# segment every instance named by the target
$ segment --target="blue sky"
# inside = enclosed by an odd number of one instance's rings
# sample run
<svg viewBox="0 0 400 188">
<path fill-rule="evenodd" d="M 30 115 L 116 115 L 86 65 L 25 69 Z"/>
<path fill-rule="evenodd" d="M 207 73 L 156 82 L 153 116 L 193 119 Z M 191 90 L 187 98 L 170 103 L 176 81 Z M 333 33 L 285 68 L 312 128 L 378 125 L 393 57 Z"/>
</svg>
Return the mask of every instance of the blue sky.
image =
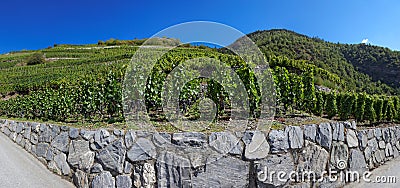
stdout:
<svg viewBox="0 0 400 188">
<path fill-rule="evenodd" d="M 310 36 L 317 36 L 331 42 L 350 43 L 360 43 L 364 38 L 373 44 L 388 47 L 392 49 L 400 50 L 400 1 L 394 0 L 318 0 L 296 1 L 285 0 L 273 1 L 263 0 L 257 1 L 231 0 L 227 1 L 223 0 L 179 1 L 171 0 L 167 1 L 135 0 L 39 0 L 1 0 L 0 5 L 0 54 L 15 50 L 44 48 L 51 45 L 65 43 L 76 44 L 95 43 L 99 40 L 106 40 L 110 38 L 128 39 L 149 37 L 161 30 L 173 25 L 184 22 L 201 20 L 218 22 L 232 26 L 244 33 L 248 33 L 258 30 L 281 28 L 287 29 Z"/>
</svg>

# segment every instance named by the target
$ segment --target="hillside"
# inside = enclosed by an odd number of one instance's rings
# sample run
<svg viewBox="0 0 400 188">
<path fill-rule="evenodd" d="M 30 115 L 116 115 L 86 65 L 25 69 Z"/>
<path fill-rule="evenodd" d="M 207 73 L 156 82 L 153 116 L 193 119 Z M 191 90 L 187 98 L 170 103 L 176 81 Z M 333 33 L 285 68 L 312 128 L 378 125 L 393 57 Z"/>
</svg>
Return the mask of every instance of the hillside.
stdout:
<svg viewBox="0 0 400 188">
<path fill-rule="evenodd" d="M 394 95 L 399 86 L 396 78 L 398 69 L 398 53 L 385 48 L 365 45 L 351 45 L 335 44 L 284 30 L 257 31 L 249 35 L 266 55 L 276 88 L 276 110 L 277 118 L 295 114 L 333 119 L 356 119 L 361 122 L 372 123 L 390 121 L 400 122 L 400 98 Z M 0 55 L 0 116 L 7 118 L 19 118 L 74 123 L 112 123 L 125 121 L 124 106 L 122 102 L 122 92 L 124 76 L 133 55 L 143 41 L 137 39 L 129 41 L 111 39 L 107 41 L 89 45 L 57 45 L 45 49 L 30 51 L 21 51 Z M 179 64 L 188 60 L 204 57 L 218 60 L 224 62 L 234 70 L 243 82 L 248 96 L 250 115 L 249 119 L 254 120 L 260 117 L 260 110 L 262 95 L 253 71 L 241 58 L 222 49 L 217 50 L 202 46 L 195 47 L 188 44 L 183 44 L 162 56 L 157 62 L 142 88 L 145 99 L 144 104 L 151 120 L 161 123 L 168 122 L 162 108 L 162 92 L 165 79 Z M 179 96 L 179 110 L 189 120 L 201 117 L 199 113 L 202 96 L 210 99 L 215 103 L 216 113 L 213 123 L 226 123 L 234 109 L 232 109 L 232 96 L 243 99 L 241 95 L 231 95 L 218 83 L 210 79 L 201 77 L 185 83 Z M 168 44 L 179 44 L 178 40 L 160 38 L 153 41 L 143 56 L 153 57 Z M 196 66 L 205 62 L 192 62 L 191 66 Z M 139 68 L 150 68 L 148 64 L 143 64 Z M 316 89 L 315 85 L 324 86 L 322 90 Z M 371 70 L 377 64 L 384 65 Z M 207 84 L 207 90 L 200 89 Z M 389 72 L 389 76 L 384 75 Z"/>
<path fill-rule="evenodd" d="M 394 51 L 387 48 L 362 44 L 342 44 L 327 42 L 316 37 L 310 37 L 286 30 L 267 30 L 265 31 L 257 31 L 248 35 L 260 48 L 267 57 L 272 56 L 281 56 L 297 60 L 307 60 L 308 62 L 337 75 L 345 81 L 345 89 L 351 91 L 364 91 L 371 94 L 379 94 L 383 93 L 390 94 L 395 94 L 399 93 L 400 83 L 400 52 Z"/>
</svg>

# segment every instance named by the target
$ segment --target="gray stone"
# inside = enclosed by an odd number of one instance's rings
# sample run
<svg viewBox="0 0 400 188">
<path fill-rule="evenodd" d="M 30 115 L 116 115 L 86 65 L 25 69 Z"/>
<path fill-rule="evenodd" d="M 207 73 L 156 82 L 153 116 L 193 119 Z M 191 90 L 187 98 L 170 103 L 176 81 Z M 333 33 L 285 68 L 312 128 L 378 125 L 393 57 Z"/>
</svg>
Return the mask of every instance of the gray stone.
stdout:
<svg viewBox="0 0 400 188">
<path fill-rule="evenodd" d="M 194 176 L 192 176 L 192 186 L 195 187 L 248 187 L 250 166 L 249 162 L 246 162 L 236 158 L 230 157 L 225 157 L 211 156 L 208 160 L 207 164 L 204 171 L 200 171 Z"/>
<path fill-rule="evenodd" d="M 77 170 L 74 174 L 73 177 L 73 181 L 74 185 L 78 188 L 89 188 L 89 183 L 88 179 L 87 174 L 82 171 L 78 169 Z"/>
<path fill-rule="evenodd" d="M 9 128 L 4 126 L 2 129 L 2 132 L 7 136 L 8 136 L 12 133 L 11 132 Z"/>
<path fill-rule="evenodd" d="M 55 156 L 61 152 L 53 147 L 49 146 L 48 151 L 47 149 L 46 157 L 45 157 L 47 161 L 51 161 L 54 160 L 54 156 Z"/>
<path fill-rule="evenodd" d="M 37 134 L 33 133 L 32 132 L 30 140 L 32 144 L 36 145 L 38 142 L 38 138 Z"/>
<path fill-rule="evenodd" d="M 304 138 L 310 141 L 311 141 L 315 142 L 317 129 L 317 125 L 313 124 L 309 125 L 305 125 L 304 128 Z"/>
<path fill-rule="evenodd" d="M 14 131 L 18 134 L 22 132 L 23 132 L 24 128 L 24 124 L 20 122 L 21 123 L 18 123 L 16 127 L 16 131 Z"/>
<path fill-rule="evenodd" d="M 70 128 L 69 132 L 69 136 L 71 139 L 75 139 L 78 138 L 80 132 L 79 129 L 75 128 Z"/>
<path fill-rule="evenodd" d="M 67 126 L 60 126 L 61 131 L 63 131 L 68 132 L 69 131 L 69 127 Z"/>
<path fill-rule="evenodd" d="M 46 156 L 47 151 L 49 147 L 49 144 L 47 143 L 41 143 L 37 144 L 36 150 L 36 154 L 38 157 L 42 157 L 45 158 Z"/>
<path fill-rule="evenodd" d="M 33 151 L 31 149 L 32 145 L 30 141 L 29 143 L 28 139 L 25 143 L 25 147 L 24 145 L 25 150 L 31 153 Z"/>
<path fill-rule="evenodd" d="M 136 164 L 134 169 L 133 176 L 133 181 L 134 187 L 146 187 L 150 188 L 155 187 L 156 181 L 156 172 L 153 164 L 151 164 L 146 162 L 141 164 Z"/>
<path fill-rule="evenodd" d="M 363 153 L 358 149 L 350 149 L 349 162 L 349 170 L 352 171 L 356 171 L 360 174 L 362 174 L 366 171 L 368 170 L 368 166 L 365 160 Z"/>
<path fill-rule="evenodd" d="M 393 149 L 391 144 L 389 143 L 388 142 L 385 148 L 385 156 L 388 157 L 393 156 Z"/>
<path fill-rule="evenodd" d="M 360 148 L 363 150 L 367 147 L 367 144 L 368 140 L 366 132 L 362 131 L 358 131 L 357 134 L 358 139 Z"/>
<path fill-rule="evenodd" d="M 90 170 L 91 173 L 98 173 L 103 172 L 103 168 L 101 164 L 97 163 L 93 164 L 93 165 Z"/>
<path fill-rule="evenodd" d="M 33 131 L 35 133 L 39 133 L 40 129 L 40 124 L 39 123 L 31 122 L 30 121 L 31 131 Z"/>
<path fill-rule="evenodd" d="M 382 132 L 381 128 L 375 128 L 374 130 L 374 134 L 375 138 L 379 141 L 383 139 L 382 136 Z"/>
<path fill-rule="evenodd" d="M 165 147 L 171 144 L 171 142 L 172 136 L 168 133 L 154 133 L 153 136 L 153 140 L 154 144 L 158 147 Z"/>
<path fill-rule="evenodd" d="M 346 168 L 347 168 L 347 163 L 349 155 L 349 153 L 348 146 L 342 142 L 333 142 L 332 144 L 332 148 L 330 158 L 330 164 L 333 169 L 337 169 L 342 170 Z"/>
<path fill-rule="evenodd" d="M 375 152 L 378 148 L 378 143 L 376 139 L 374 138 L 370 140 L 367 142 L 367 147 L 369 147 L 372 152 Z"/>
<path fill-rule="evenodd" d="M 289 133 L 288 134 L 288 138 L 289 146 L 291 149 L 297 149 L 302 148 L 304 144 L 303 131 L 301 128 L 302 127 L 294 126 L 289 126 L 285 128 L 285 132 Z"/>
<path fill-rule="evenodd" d="M 345 128 L 355 130 L 357 129 L 356 122 L 354 121 L 350 122 L 347 121 L 343 122 L 343 123 L 345 127 Z"/>
<path fill-rule="evenodd" d="M 116 172 L 120 174 L 123 172 L 123 166 L 125 159 L 126 149 L 122 139 L 120 139 L 109 145 L 100 151 L 99 152 L 96 157 L 100 164 L 102 164 L 105 169 L 111 171 Z"/>
<path fill-rule="evenodd" d="M 206 144 L 207 144 L 207 139 L 205 134 L 196 132 L 186 132 L 182 133 L 174 133 L 172 136 L 172 143 L 177 145 L 180 146 L 202 147 Z"/>
<path fill-rule="evenodd" d="M 395 145 L 398 150 L 400 150 L 400 141 L 396 141 L 398 142 L 395 142 Z"/>
<path fill-rule="evenodd" d="M 52 172 L 59 175 L 62 175 L 62 172 L 61 171 L 57 166 L 55 162 L 56 161 L 51 161 L 47 164 L 47 168 Z"/>
<path fill-rule="evenodd" d="M 95 132 L 96 131 L 92 131 L 81 129 L 80 133 L 83 139 L 84 138 L 86 140 L 90 140 L 94 138 Z"/>
<path fill-rule="evenodd" d="M 393 151 L 393 157 L 396 158 L 400 155 L 400 154 L 397 148 L 396 147 L 392 147 Z"/>
<path fill-rule="evenodd" d="M 374 129 L 368 129 L 367 132 L 367 138 L 370 139 L 374 138 L 375 134 L 374 136 Z"/>
<path fill-rule="evenodd" d="M 328 161 L 329 155 L 329 154 L 326 150 L 319 146 L 311 142 L 306 141 L 305 147 L 302 151 L 298 153 L 297 162 L 297 172 L 312 171 L 318 176 L 322 174 L 326 169 L 325 170 Z"/>
<path fill-rule="evenodd" d="M 190 187 L 191 183 L 191 174 L 190 161 L 187 159 L 170 152 L 165 152 L 160 154 L 157 160 L 157 174 L 158 182 L 157 180 L 158 187 Z"/>
<path fill-rule="evenodd" d="M 71 171 L 71 170 L 67 162 L 66 161 L 66 155 L 63 153 L 61 153 L 57 155 L 54 158 L 54 160 L 58 168 L 59 169 L 60 169 L 63 175 L 69 175 Z"/>
<path fill-rule="evenodd" d="M 90 151 L 89 147 L 89 143 L 88 141 L 80 140 L 72 140 L 69 149 L 68 162 L 72 167 L 78 168 L 85 171 L 90 169 L 94 161 L 95 152 Z"/>
<path fill-rule="evenodd" d="M 114 129 L 113 133 L 115 134 L 113 135 L 120 137 L 124 135 L 124 130 Z"/>
<path fill-rule="evenodd" d="M 373 161 L 375 166 L 379 166 L 379 165 L 383 164 L 385 157 L 385 151 L 383 150 L 376 150 L 378 151 L 374 152 L 373 157 Z"/>
<path fill-rule="evenodd" d="M 60 128 L 58 126 L 54 126 L 42 124 L 40 126 L 39 142 L 45 142 L 50 143 L 54 137 L 56 137 L 60 132 Z"/>
<path fill-rule="evenodd" d="M 268 141 L 270 145 L 272 154 L 273 153 L 286 152 L 287 152 L 287 149 L 289 149 L 288 137 L 286 133 L 284 131 L 280 130 L 271 130 L 269 133 L 268 137 Z"/>
<path fill-rule="evenodd" d="M 378 146 L 380 149 L 384 149 L 386 145 L 386 143 L 382 140 L 378 142 Z"/>
<path fill-rule="evenodd" d="M 23 138 L 22 134 L 17 134 L 17 136 L 15 142 L 19 145 L 21 146 L 21 141 L 22 143 Z"/>
<path fill-rule="evenodd" d="M 17 138 L 17 134 L 18 135 L 16 132 L 12 132 L 9 137 L 10 137 L 11 140 L 15 142 Z"/>
<path fill-rule="evenodd" d="M 344 127 L 343 123 L 339 122 L 333 122 L 335 123 L 331 123 L 332 129 L 332 139 L 335 141 L 345 141 L 344 136 Z"/>
<path fill-rule="evenodd" d="M 96 176 L 95 176 L 92 182 L 92 187 L 111 188 L 115 188 L 115 181 L 110 172 L 103 172 Z"/>
<path fill-rule="evenodd" d="M 320 188 L 340 188 L 344 187 L 345 183 L 345 181 L 343 181 L 339 178 L 342 177 L 344 177 L 345 174 L 342 172 L 340 172 L 337 174 L 338 178 L 331 178 L 328 176 L 324 177 L 321 181 L 315 183 L 314 186 Z"/>
<path fill-rule="evenodd" d="M 126 174 L 130 174 L 132 172 L 133 168 L 133 166 L 130 162 L 126 161 L 125 160 L 124 169 L 124 173 Z"/>
<path fill-rule="evenodd" d="M 65 153 L 68 151 L 69 143 L 70 141 L 69 136 L 67 132 L 62 132 L 56 137 L 55 137 L 51 143 L 51 147 L 52 146 Z"/>
<path fill-rule="evenodd" d="M 106 147 L 108 145 L 112 143 L 115 139 L 114 135 L 111 135 L 108 131 L 104 129 L 99 129 L 101 130 L 96 131 L 94 135 L 94 142 L 97 149 L 101 149 Z"/>
<path fill-rule="evenodd" d="M 383 128 L 382 131 L 383 136 L 383 140 L 386 142 L 389 142 L 391 138 L 390 129 L 388 128 Z"/>
<path fill-rule="evenodd" d="M 212 133 L 209 137 L 209 144 L 212 148 L 221 153 L 224 154 L 230 153 L 231 154 L 241 155 L 243 150 L 243 148 L 241 144 L 240 145 L 240 140 L 231 133 L 229 132 L 215 132 L 217 133 Z"/>
<path fill-rule="evenodd" d="M 245 144 L 245 148 L 244 157 L 249 160 L 256 160 L 265 158 L 268 154 L 270 149 L 270 147 L 264 133 L 259 131 L 246 131 L 243 137 L 243 140 Z"/>
<path fill-rule="evenodd" d="M 129 175 L 120 175 L 116 177 L 116 188 L 131 188 L 132 186 L 132 180 Z"/>
<path fill-rule="evenodd" d="M 330 149 L 332 142 L 332 131 L 331 127 L 329 123 L 321 123 L 318 128 L 317 130 L 316 141 L 318 144 L 327 149 Z"/>
<path fill-rule="evenodd" d="M 258 187 L 267 187 L 272 186 L 277 187 L 282 186 L 288 183 L 290 178 L 287 174 L 284 178 L 283 176 L 279 181 L 277 176 L 273 176 L 273 179 L 268 179 L 271 177 L 268 177 L 270 172 L 274 171 L 275 172 L 284 172 L 288 174 L 295 170 L 295 165 L 292 156 L 288 153 L 281 155 L 269 155 L 265 160 L 259 161 L 256 162 L 256 166 L 255 168 L 257 176 L 257 183 Z"/>
<path fill-rule="evenodd" d="M 151 159 L 156 157 L 156 149 L 152 142 L 147 139 L 143 138 L 139 138 L 133 145 L 129 151 L 127 153 L 127 158 L 133 162 L 137 161 L 141 161 Z"/>
<path fill-rule="evenodd" d="M 24 129 L 24 138 L 26 139 L 30 139 L 31 130 L 31 126 L 27 124 L 25 124 Z"/>
<path fill-rule="evenodd" d="M 348 129 L 346 135 L 346 139 L 347 143 L 350 148 L 358 147 L 359 142 L 355 131 L 351 129 Z"/>
<path fill-rule="evenodd" d="M 128 131 L 125 135 L 125 140 L 126 148 L 128 148 L 128 149 L 134 144 L 136 137 L 136 133 L 133 131 Z"/>
<path fill-rule="evenodd" d="M 373 152 L 370 147 L 366 147 L 364 151 L 364 155 L 366 160 L 369 161 L 370 161 L 372 156 Z"/>
</svg>

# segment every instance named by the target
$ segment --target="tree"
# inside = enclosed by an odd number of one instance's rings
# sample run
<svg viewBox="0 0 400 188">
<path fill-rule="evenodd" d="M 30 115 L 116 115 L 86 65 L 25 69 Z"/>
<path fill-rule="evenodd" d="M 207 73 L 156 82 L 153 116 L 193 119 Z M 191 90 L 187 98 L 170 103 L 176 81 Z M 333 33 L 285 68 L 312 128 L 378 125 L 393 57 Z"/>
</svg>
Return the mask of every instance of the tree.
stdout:
<svg viewBox="0 0 400 188">
<path fill-rule="evenodd" d="M 26 61 L 27 65 L 33 65 L 45 63 L 45 59 L 43 54 L 38 52 L 39 53 L 35 53 L 28 57 Z"/>
</svg>

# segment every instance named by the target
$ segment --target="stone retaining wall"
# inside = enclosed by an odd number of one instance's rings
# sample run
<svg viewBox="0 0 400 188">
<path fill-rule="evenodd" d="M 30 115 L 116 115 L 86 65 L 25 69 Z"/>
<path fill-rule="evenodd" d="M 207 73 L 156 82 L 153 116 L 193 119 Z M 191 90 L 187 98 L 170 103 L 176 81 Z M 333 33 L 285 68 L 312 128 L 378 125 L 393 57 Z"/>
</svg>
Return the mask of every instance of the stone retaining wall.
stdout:
<svg viewBox="0 0 400 188">
<path fill-rule="evenodd" d="M 267 187 L 271 186 L 286 187 L 341 187 L 346 182 L 340 181 L 330 182 L 327 177 L 320 177 L 321 173 L 329 169 L 338 171 L 340 175 L 350 170 L 361 173 L 373 169 L 398 156 L 400 148 L 400 127 L 377 128 L 365 130 L 356 130 L 355 122 L 340 122 L 322 123 L 318 125 L 289 126 L 282 130 L 272 130 L 267 134 L 262 132 L 252 131 L 234 134 L 226 132 L 213 133 L 208 135 L 201 133 L 152 133 L 136 131 L 110 130 L 103 129 L 95 130 L 87 130 L 55 125 L 5 120 L 0 120 L 1 131 L 16 143 L 36 157 L 53 172 L 71 181 L 78 187 L 229 187 Z M 316 178 L 324 180 L 316 182 L 311 181 L 303 182 L 290 180 L 281 181 L 274 176 L 272 180 L 263 180 L 264 172 L 297 172 L 314 171 Z"/>
</svg>

